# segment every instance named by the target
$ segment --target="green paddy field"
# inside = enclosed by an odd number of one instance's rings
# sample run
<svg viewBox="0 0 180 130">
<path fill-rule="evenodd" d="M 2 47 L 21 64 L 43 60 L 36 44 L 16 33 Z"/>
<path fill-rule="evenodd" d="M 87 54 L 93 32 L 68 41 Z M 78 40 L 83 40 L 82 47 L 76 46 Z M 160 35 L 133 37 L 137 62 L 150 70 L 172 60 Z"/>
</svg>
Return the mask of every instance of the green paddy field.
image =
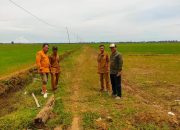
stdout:
<svg viewBox="0 0 180 130">
<path fill-rule="evenodd" d="M 99 92 L 100 87 L 99 82 L 99 76 L 97 73 L 97 62 L 98 46 L 101 44 L 50 44 L 50 48 L 54 45 L 59 46 L 59 54 L 74 50 L 71 54 L 65 57 L 61 62 L 61 68 L 62 70 L 58 90 L 54 93 L 51 89 L 50 81 L 48 84 L 48 90 L 49 96 L 54 94 L 56 101 L 53 110 L 55 116 L 47 121 L 43 129 L 55 129 L 72 130 L 76 129 L 85 130 L 157 130 L 179 130 L 180 118 L 180 108 L 179 104 L 180 96 L 180 43 L 136 43 L 132 44 L 117 44 L 118 51 L 122 53 L 124 62 L 122 76 L 122 91 L 123 95 L 121 100 L 116 100 L 111 97 L 109 93 L 104 92 L 104 93 Z M 0 125 L 0 129 L 5 130 L 18 129 L 34 129 L 33 120 L 41 108 L 37 108 L 31 94 L 33 91 L 38 99 L 42 108 L 48 99 L 44 99 L 40 93 L 41 89 L 41 82 L 40 78 L 37 74 L 32 83 L 17 91 L 9 93 L 5 96 L 0 97 Z M 30 67 L 34 65 L 36 52 L 41 49 L 41 44 L 17 44 L 13 45 L 7 44 L 0 44 L 0 77 L 11 75 L 16 72 Z M 109 44 L 105 44 L 106 50 L 110 55 Z M 175 114 L 174 116 L 168 115 L 168 111 Z"/>
</svg>

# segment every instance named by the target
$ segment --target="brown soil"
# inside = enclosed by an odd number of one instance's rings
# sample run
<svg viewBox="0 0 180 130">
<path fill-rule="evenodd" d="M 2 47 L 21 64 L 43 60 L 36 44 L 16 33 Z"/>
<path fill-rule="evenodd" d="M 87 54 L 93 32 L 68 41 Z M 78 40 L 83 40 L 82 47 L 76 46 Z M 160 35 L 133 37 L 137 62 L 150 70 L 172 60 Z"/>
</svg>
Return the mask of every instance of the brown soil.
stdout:
<svg viewBox="0 0 180 130">
<path fill-rule="evenodd" d="M 136 124 L 143 124 L 152 123 L 152 122 L 156 124 L 158 127 L 160 124 L 163 125 L 162 124 L 166 122 L 167 123 L 170 125 L 171 129 L 177 129 L 179 127 L 179 123 L 176 118 L 177 117 L 167 116 L 167 112 L 165 115 L 164 111 L 155 111 L 153 112 L 139 113 L 138 112 L 135 116 L 133 124 L 136 126 Z M 162 126 L 159 126 L 161 127 L 162 127 Z"/>
<path fill-rule="evenodd" d="M 20 89 L 21 89 L 32 82 L 35 72 L 34 69 L 30 69 L 24 72 L 21 72 L 9 78 L 4 79 L 6 80 L 1 80 L 0 83 L 0 96 L 6 95 L 7 93 L 11 92 L 15 92 L 19 90 Z"/>
<path fill-rule="evenodd" d="M 132 120 L 134 126 L 138 125 L 136 124 L 141 124 L 154 123 L 158 126 L 162 127 L 161 125 L 166 122 L 166 123 L 170 125 L 171 129 L 178 129 L 176 128 L 180 127 L 180 121 L 179 123 L 180 117 L 178 112 L 175 113 L 175 116 L 168 115 L 168 112 L 172 110 L 171 109 L 167 109 L 169 108 L 165 106 L 161 100 L 154 97 L 150 94 L 145 92 L 146 91 L 140 90 L 137 86 L 133 86 L 128 83 L 128 80 L 124 79 L 123 82 L 124 89 L 129 93 L 135 96 L 139 101 L 139 103 L 140 105 L 136 107 L 141 107 L 143 104 L 147 106 L 150 108 L 149 112 L 144 112 L 136 113 L 135 117 Z"/>
<path fill-rule="evenodd" d="M 82 66 L 84 62 L 86 57 L 85 58 L 84 54 L 87 50 L 87 48 L 84 48 L 83 52 L 80 55 L 75 62 L 76 62 L 76 68 L 77 68 L 74 74 L 72 75 L 74 75 L 72 83 L 74 83 L 72 87 L 73 94 L 71 98 L 72 102 L 72 111 L 74 115 L 72 122 L 71 130 L 79 130 L 81 129 L 79 125 L 80 121 L 80 116 L 78 114 L 79 109 L 79 105 L 80 105 L 78 101 L 79 101 L 79 89 L 81 81 L 81 79 L 80 75 L 77 75 L 81 73 L 81 66 Z"/>
</svg>

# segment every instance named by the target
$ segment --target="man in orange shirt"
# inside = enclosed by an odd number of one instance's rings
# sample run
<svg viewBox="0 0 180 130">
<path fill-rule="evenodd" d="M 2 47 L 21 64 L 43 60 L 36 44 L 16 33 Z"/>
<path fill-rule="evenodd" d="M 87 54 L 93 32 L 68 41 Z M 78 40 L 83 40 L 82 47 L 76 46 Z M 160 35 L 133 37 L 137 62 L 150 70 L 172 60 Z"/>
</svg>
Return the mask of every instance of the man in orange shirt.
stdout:
<svg viewBox="0 0 180 130">
<path fill-rule="evenodd" d="M 46 88 L 48 80 L 48 75 L 50 71 L 50 65 L 49 58 L 47 54 L 49 47 L 49 45 L 47 44 L 43 44 L 42 49 L 41 51 L 37 52 L 36 57 L 36 62 L 38 69 L 38 73 L 39 71 L 42 81 L 42 93 L 44 96 L 45 99 L 47 96 L 47 90 Z"/>
<path fill-rule="evenodd" d="M 105 46 L 104 45 L 100 45 L 99 47 L 100 51 L 100 53 L 99 53 L 97 58 L 98 66 L 98 72 L 100 76 L 100 81 L 101 87 L 100 91 L 110 91 L 109 82 L 109 58 L 108 54 L 104 51 Z M 105 88 L 104 81 L 105 80 L 106 87 Z"/>
<path fill-rule="evenodd" d="M 52 50 L 53 51 L 52 55 L 49 56 L 49 60 L 50 60 L 51 67 L 50 72 L 51 70 L 51 80 L 52 90 L 56 90 L 57 88 L 59 78 L 60 72 L 60 68 L 59 61 L 60 63 L 60 58 L 58 54 L 58 48 L 57 47 L 53 47 Z"/>
</svg>

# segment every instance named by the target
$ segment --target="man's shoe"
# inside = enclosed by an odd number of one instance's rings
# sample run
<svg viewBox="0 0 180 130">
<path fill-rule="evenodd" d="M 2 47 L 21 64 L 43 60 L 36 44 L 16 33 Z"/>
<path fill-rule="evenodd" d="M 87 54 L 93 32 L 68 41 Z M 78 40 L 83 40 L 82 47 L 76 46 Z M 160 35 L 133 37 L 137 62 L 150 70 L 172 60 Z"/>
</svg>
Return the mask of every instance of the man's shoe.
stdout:
<svg viewBox="0 0 180 130">
<path fill-rule="evenodd" d="M 47 98 L 47 93 L 46 93 L 42 96 L 45 98 Z"/>
<path fill-rule="evenodd" d="M 122 98 L 121 97 L 118 96 L 114 99 L 118 100 Z"/>
</svg>

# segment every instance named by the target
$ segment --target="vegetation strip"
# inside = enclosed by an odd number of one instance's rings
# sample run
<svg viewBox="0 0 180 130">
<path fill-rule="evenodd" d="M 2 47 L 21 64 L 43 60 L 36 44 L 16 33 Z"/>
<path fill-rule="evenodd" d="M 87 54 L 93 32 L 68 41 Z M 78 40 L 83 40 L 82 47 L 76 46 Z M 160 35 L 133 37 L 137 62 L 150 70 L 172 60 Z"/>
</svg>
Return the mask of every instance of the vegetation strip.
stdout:
<svg viewBox="0 0 180 130">
<path fill-rule="evenodd" d="M 36 96 L 38 100 L 40 105 L 43 106 L 42 104 L 45 104 L 46 100 L 40 95 L 40 90 L 41 88 L 39 87 L 41 83 L 38 75 L 34 75 L 36 76 L 32 78 L 35 80 L 32 80 L 31 84 L 27 85 L 24 85 L 27 87 L 23 88 L 22 86 L 21 91 L 19 91 L 13 92 L 8 94 L 1 97 L 0 101 L 1 105 L 0 118 L 0 127 L 2 130 L 17 129 L 30 128 L 34 129 L 34 124 L 33 120 L 36 115 L 39 111 L 39 110 L 36 106 L 31 94 L 34 93 Z M 72 51 L 69 51 L 61 57 L 61 61 L 65 58 L 63 57 L 67 57 L 77 49 L 73 49 Z M 61 106 L 61 102 L 55 104 L 55 108 L 59 103 Z M 56 111 L 56 109 L 52 109 L 54 110 L 52 111 L 57 114 Z M 62 110 L 58 108 L 58 111 L 60 110 L 62 113 Z M 48 87 L 49 88 L 50 86 L 50 81 Z M 15 124 L 12 122 L 16 121 L 16 123 Z M 13 116 L 15 118 L 10 118 Z M 51 96 L 51 90 L 49 93 L 50 93 Z M 20 98 L 22 99 L 19 100 L 19 97 Z M 58 118 L 62 119 L 61 117 Z M 34 107 L 33 105 L 34 103 Z"/>
</svg>

